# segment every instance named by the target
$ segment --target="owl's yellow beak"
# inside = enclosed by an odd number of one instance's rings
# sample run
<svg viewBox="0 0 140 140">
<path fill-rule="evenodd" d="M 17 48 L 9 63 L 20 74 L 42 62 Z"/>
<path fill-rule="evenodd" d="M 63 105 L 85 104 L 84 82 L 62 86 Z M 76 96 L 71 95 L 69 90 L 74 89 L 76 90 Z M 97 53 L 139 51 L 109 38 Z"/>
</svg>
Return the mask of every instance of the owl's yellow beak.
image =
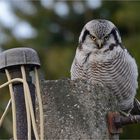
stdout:
<svg viewBox="0 0 140 140">
<path fill-rule="evenodd" d="M 103 41 L 101 40 L 97 40 L 97 42 L 99 49 L 101 49 L 103 45 Z"/>
</svg>

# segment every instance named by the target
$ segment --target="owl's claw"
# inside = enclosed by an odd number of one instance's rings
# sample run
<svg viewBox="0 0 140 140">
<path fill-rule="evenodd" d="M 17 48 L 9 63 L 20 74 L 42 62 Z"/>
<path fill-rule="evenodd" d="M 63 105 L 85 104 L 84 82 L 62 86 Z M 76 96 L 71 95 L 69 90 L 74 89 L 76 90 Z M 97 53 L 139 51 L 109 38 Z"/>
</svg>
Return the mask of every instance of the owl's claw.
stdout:
<svg viewBox="0 0 140 140">
<path fill-rule="evenodd" d="M 131 112 L 126 112 L 121 110 L 119 111 L 120 115 L 121 115 L 125 117 L 128 117 L 133 116 L 129 113 Z"/>
</svg>

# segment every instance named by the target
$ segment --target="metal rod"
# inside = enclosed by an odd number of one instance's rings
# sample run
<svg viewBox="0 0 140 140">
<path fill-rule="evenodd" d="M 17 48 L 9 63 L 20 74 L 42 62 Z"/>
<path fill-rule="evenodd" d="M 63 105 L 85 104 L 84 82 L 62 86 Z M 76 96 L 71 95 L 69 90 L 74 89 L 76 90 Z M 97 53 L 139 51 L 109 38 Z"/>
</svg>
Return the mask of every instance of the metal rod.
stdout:
<svg viewBox="0 0 140 140">
<path fill-rule="evenodd" d="M 116 127 L 121 128 L 123 126 L 131 124 L 140 123 L 140 115 L 128 116 L 129 117 L 125 116 L 124 116 L 118 115 L 120 116 L 115 116 L 114 118 L 114 122 Z"/>
</svg>

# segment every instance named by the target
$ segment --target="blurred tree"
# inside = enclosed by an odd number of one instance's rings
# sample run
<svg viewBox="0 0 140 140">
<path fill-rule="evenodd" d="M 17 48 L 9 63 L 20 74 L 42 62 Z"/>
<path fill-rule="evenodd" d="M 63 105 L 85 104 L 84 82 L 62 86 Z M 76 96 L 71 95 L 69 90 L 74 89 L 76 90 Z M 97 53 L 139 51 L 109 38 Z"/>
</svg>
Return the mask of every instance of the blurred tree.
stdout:
<svg viewBox="0 0 140 140">
<path fill-rule="evenodd" d="M 56 0 L 48 1 L 44 0 L 40 1 L 26 1 L 8 0 L 9 4 L 14 14 L 17 18 L 17 24 L 12 28 L 1 26 L 2 33 L 6 37 L 6 41 L 3 41 L 0 45 L 5 49 L 17 47 L 31 47 L 37 50 L 39 54 L 41 60 L 42 66 L 42 70 L 46 79 L 56 79 L 64 77 L 69 77 L 69 72 L 73 57 L 74 57 L 76 47 L 78 43 L 78 38 L 82 28 L 83 28 L 84 24 L 90 20 L 97 18 L 104 18 L 112 21 L 119 28 L 124 44 L 136 59 L 138 65 L 140 66 L 140 54 L 139 56 L 140 48 L 140 39 L 139 41 L 140 33 L 140 21 L 139 14 L 140 2 L 138 1 L 133 2 L 127 1 L 102 1 L 101 5 L 97 6 L 92 3 L 87 2 L 92 0 L 84 1 L 54 1 Z M 34 30 L 33 37 L 28 38 L 20 38 L 19 36 L 15 36 L 14 30 L 20 22 L 25 22 L 29 24 L 32 28 Z M 135 126 L 126 127 L 122 138 L 140 138 L 139 132 L 140 126 L 134 125 Z M 0 102 L 5 102 L 5 100 L 2 100 L 5 97 L 2 97 Z M 6 138 L 3 132 L 4 137 L 0 135 L 0 138 Z M 138 91 L 138 95 L 140 99 L 140 91 Z M 93 0 L 94 3 L 97 0 Z"/>
</svg>

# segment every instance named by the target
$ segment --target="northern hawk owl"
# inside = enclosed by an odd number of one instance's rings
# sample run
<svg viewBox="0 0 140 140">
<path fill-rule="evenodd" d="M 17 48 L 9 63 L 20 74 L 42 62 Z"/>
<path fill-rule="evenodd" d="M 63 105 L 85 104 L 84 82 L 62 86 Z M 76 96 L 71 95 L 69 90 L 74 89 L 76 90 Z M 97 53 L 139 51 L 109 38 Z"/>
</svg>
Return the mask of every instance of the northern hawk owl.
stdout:
<svg viewBox="0 0 140 140">
<path fill-rule="evenodd" d="M 83 28 L 79 38 L 79 44 L 76 51 L 75 57 L 72 64 L 71 69 L 71 78 L 72 80 L 77 79 L 85 79 L 90 81 L 93 83 L 98 83 L 104 85 L 110 85 L 113 93 L 117 98 L 119 103 L 120 110 L 129 113 L 133 107 L 134 102 L 137 88 L 138 88 L 137 78 L 138 76 L 138 72 L 136 63 L 134 59 L 129 53 L 122 43 L 121 37 L 117 28 L 113 23 L 107 20 L 100 19 L 98 20 L 93 20 L 88 22 Z"/>
</svg>

